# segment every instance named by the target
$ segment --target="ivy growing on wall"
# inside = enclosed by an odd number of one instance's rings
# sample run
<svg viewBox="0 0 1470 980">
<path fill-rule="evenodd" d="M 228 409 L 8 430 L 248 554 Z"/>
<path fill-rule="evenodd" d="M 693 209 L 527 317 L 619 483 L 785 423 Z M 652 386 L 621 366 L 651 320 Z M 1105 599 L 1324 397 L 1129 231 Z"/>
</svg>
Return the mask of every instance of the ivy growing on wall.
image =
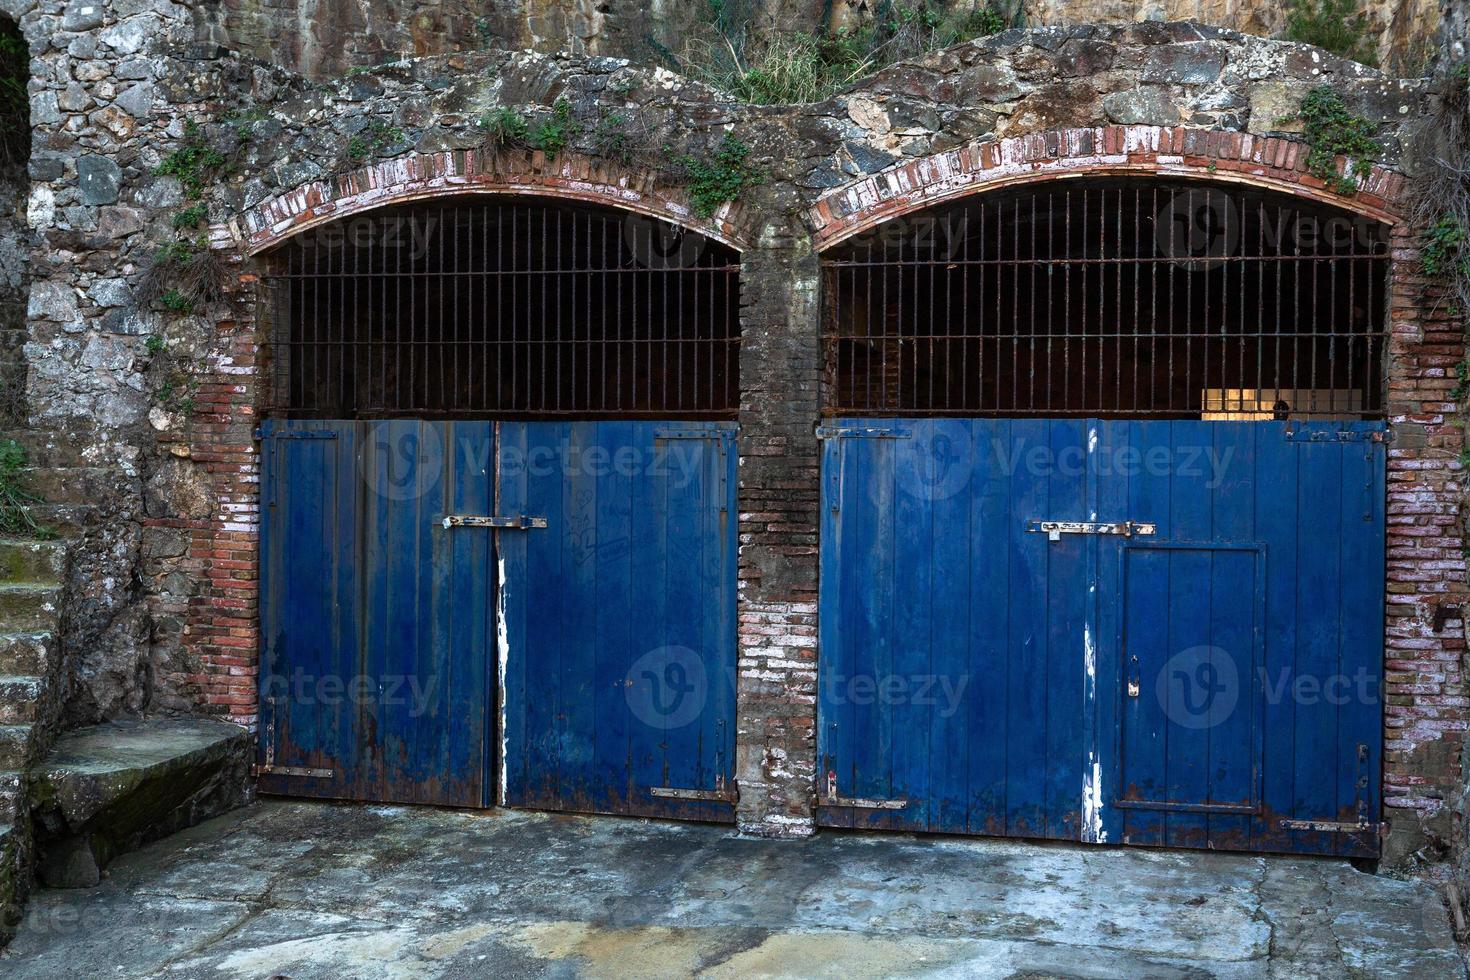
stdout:
<svg viewBox="0 0 1470 980">
<path fill-rule="evenodd" d="M 1321 85 L 1310 90 L 1301 104 L 1299 115 L 1305 126 L 1304 136 L 1310 148 L 1305 163 L 1308 172 L 1322 180 L 1337 193 L 1349 195 L 1358 191 L 1360 181 L 1371 172 L 1373 161 L 1382 151 L 1374 137 L 1377 128 L 1370 120 L 1352 113 L 1342 98 L 1331 86 Z M 1348 158 L 1349 166 L 1339 174 L 1336 159 L 1339 155 Z"/>
<path fill-rule="evenodd" d="M 14 21 L 0 17 L 0 163 L 11 165 L 22 163 L 29 159 L 31 146 L 27 84 L 29 73 L 29 53 L 28 46 Z"/>
</svg>

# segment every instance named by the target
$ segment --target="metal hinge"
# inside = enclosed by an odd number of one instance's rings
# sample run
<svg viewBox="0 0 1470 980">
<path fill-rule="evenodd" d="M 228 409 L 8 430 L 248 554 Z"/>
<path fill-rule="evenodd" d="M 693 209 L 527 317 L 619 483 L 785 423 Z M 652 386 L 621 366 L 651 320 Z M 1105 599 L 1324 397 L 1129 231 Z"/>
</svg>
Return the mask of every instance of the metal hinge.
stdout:
<svg viewBox="0 0 1470 980">
<path fill-rule="evenodd" d="M 1351 822 L 1317 821 L 1310 820 L 1282 819 L 1277 824 L 1284 830 L 1338 833 L 1372 833 L 1378 835 L 1386 834 L 1388 830 L 1388 823 L 1367 821 Z"/>
<path fill-rule="evenodd" d="M 1289 423 L 1285 430 L 1285 440 L 1289 442 L 1333 443 L 1348 442 L 1372 442 L 1385 443 L 1391 441 L 1391 434 L 1385 430 L 1315 429 L 1300 429 Z"/>
<path fill-rule="evenodd" d="M 705 425 L 702 426 L 662 428 L 655 430 L 655 440 L 684 439 L 694 439 L 699 440 L 714 439 L 729 440 L 734 439 L 737 434 L 737 430 L 728 426 Z"/>
<path fill-rule="evenodd" d="M 289 431 L 277 431 L 270 433 L 270 438 L 277 439 L 304 440 L 330 440 L 338 438 L 338 433 L 328 430 L 293 430 Z M 254 439 L 260 441 L 267 438 L 262 428 L 255 428 L 252 433 Z"/>
<path fill-rule="evenodd" d="M 258 777 L 264 775 L 278 775 L 292 777 L 332 778 L 335 770 L 318 768 L 287 766 L 278 766 L 267 763 L 251 765 L 251 776 Z"/>
<path fill-rule="evenodd" d="M 848 438 L 865 438 L 894 439 L 907 438 L 911 436 L 911 430 L 886 427 L 842 427 L 818 426 L 815 431 L 817 439 Z"/>
<path fill-rule="evenodd" d="M 715 790 L 704 790 L 662 786 L 650 787 L 649 791 L 652 797 L 677 800 L 726 803 L 734 805 L 738 802 L 738 782 L 733 779 L 726 781 L 724 777 L 717 777 Z"/>
<path fill-rule="evenodd" d="M 1123 537 L 1148 536 L 1156 533 L 1156 524 L 1130 521 L 1105 523 L 1089 522 L 1051 521 L 1032 520 L 1027 523 L 1026 531 L 1037 533 L 1046 533 L 1050 541 L 1059 541 L 1062 534 L 1118 535 Z"/>
<path fill-rule="evenodd" d="M 819 805 L 831 807 L 845 807 L 884 810 L 899 810 L 909 806 L 909 801 L 903 798 L 897 799 L 888 799 L 845 797 L 838 795 L 836 772 L 829 771 L 827 775 L 826 794 L 817 801 Z"/>
<path fill-rule="evenodd" d="M 505 517 L 472 516 L 467 515 L 446 515 L 440 524 L 446 529 L 457 527 L 528 530 L 548 527 L 547 519 L 543 517 L 532 517 L 524 515 Z"/>
</svg>

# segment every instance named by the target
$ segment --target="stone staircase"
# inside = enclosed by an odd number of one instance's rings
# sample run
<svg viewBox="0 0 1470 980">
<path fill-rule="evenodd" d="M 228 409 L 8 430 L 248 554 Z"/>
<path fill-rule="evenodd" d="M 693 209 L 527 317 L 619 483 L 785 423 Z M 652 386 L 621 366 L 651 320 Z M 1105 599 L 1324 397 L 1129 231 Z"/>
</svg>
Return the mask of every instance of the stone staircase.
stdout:
<svg viewBox="0 0 1470 980">
<path fill-rule="evenodd" d="M 16 922 L 29 887 L 33 836 L 30 821 L 28 773 L 47 751 L 59 709 L 58 614 L 67 548 L 67 541 L 0 538 L 0 942 L 8 937 Z"/>
<path fill-rule="evenodd" d="M 0 429 L 0 440 L 14 440 L 26 447 L 30 465 L 22 476 L 23 487 L 41 500 L 26 509 L 44 533 L 36 536 L 0 536 L 0 946 L 6 944 L 17 922 L 32 880 L 34 841 L 30 800 L 33 778 L 30 773 L 50 749 L 58 726 L 62 693 L 59 634 L 59 613 L 69 545 L 98 515 L 96 501 L 108 499 L 98 481 L 99 471 L 84 456 L 81 442 L 30 430 Z"/>
</svg>

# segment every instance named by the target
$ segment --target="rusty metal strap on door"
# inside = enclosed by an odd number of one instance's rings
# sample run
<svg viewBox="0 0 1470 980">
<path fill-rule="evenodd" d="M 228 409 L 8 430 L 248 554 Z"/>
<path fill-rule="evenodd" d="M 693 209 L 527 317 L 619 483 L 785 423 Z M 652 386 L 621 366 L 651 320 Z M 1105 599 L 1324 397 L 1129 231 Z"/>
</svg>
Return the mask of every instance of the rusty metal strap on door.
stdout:
<svg viewBox="0 0 1470 980">
<path fill-rule="evenodd" d="M 547 518 L 519 515 L 498 517 L 466 515 L 445 515 L 440 524 L 446 529 L 457 527 L 519 530 L 542 529 L 549 527 Z"/>
</svg>

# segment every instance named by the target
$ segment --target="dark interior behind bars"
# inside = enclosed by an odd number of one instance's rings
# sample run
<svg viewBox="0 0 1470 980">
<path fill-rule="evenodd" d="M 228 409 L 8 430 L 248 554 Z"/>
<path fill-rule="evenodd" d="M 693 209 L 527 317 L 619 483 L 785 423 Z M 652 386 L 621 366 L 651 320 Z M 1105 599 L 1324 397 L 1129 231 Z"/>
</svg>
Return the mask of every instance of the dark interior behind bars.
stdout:
<svg viewBox="0 0 1470 980">
<path fill-rule="evenodd" d="M 634 214 L 532 198 L 507 198 L 399 206 L 352 217 L 303 233 L 272 254 L 267 273 L 271 410 L 294 417 L 347 418 L 406 416 L 734 417 L 738 407 L 738 255 L 733 249 L 698 234 Z"/>
<path fill-rule="evenodd" d="M 825 410 L 831 414 L 1093 415 L 1103 417 L 1382 418 L 1388 260 L 1387 232 L 1380 224 L 1279 194 L 1227 186 L 1121 179 L 1045 183 L 982 195 L 914 217 L 896 219 L 824 255 Z"/>
</svg>

